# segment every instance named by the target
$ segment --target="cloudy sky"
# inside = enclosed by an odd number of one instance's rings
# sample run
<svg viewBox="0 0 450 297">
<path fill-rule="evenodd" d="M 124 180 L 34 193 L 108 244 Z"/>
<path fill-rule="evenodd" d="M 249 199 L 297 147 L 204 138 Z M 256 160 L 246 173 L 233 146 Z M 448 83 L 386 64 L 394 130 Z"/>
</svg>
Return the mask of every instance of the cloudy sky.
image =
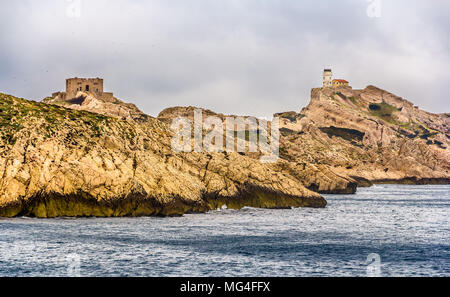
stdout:
<svg viewBox="0 0 450 297">
<path fill-rule="evenodd" d="M 106 90 L 114 92 L 116 97 L 136 104 L 148 114 L 156 115 L 165 107 L 190 105 L 204 107 L 223 113 L 262 116 L 269 116 L 276 112 L 298 110 L 307 105 L 311 88 L 320 86 L 323 67 L 332 67 L 335 77 L 348 79 L 355 89 L 373 84 L 412 101 L 423 109 L 434 112 L 449 112 L 450 58 L 450 0 L 309 0 L 72 0 L 0 0 L 0 91 L 29 99 L 38 100 L 65 88 L 65 77 L 104 77 Z"/>
</svg>

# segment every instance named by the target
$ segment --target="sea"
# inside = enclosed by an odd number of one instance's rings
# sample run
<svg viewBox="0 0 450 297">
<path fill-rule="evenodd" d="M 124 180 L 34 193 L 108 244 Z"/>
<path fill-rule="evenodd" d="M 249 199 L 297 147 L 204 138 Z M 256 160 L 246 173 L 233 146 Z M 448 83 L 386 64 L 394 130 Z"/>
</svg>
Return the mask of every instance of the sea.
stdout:
<svg viewBox="0 0 450 297">
<path fill-rule="evenodd" d="M 143 276 L 158 277 L 173 276 L 190 277 L 201 276 L 222 277 L 287 276 L 291 277 L 314 276 L 436 276 L 441 277 L 450 276 L 450 185 L 376 185 L 369 188 L 359 188 L 355 195 L 324 195 L 328 202 L 327 208 L 264 209 L 246 208 L 239 210 L 220 209 L 203 214 L 188 214 L 181 217 L 97 218 L 69 218 L 47 219 L 25 218 L 0 219 L 0 276 Z"/>
</svg>

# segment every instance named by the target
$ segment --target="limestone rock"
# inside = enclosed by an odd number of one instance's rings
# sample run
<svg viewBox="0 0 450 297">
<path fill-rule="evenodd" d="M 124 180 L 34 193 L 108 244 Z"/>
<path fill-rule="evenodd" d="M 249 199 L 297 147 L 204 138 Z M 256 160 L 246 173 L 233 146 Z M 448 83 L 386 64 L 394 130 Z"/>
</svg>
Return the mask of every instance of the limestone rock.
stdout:
<svg viewBox="0 0 450 297">
<path fill-rule="evenodd" d="M 43 102 L 50 104 L 61 106 L 72 109 L 88 111 L 126 120 L 143 121 L 150 117 L 141 111 L 132 103 L 126 103 L 114 97 L 104 97 L 96 96 L 95 93 L 84 91 L 78 91 L 75 98 L 67 100 L 63 99 L 58 96 L 45 98 Z"/>
<path fill-rule="evenodd" d="M 0 94 L 0 129 L 2 137 L 0 144 L 0 216 L 17 216 L 21 215 L 43 217 L 70 216 L 129 216 L 152 215 L 179 215 L 189 212 L 202 212 L 226 205 L 231 208 L 240 208 L 246 206 L 278 208 L 308 206 L 313 207 L 324 207 L 327 203 L 320 195 L 305 188 L 296 177 L 286 172 L 278 172 L 274 166 L 262 164 L 240 154 L 174 153 L 171 148 L 171 132 L 167 125 L 161 121 L 150 117 L 140 117 L 136 119 L 129 113 L 130 118 L 124 121 L 121 115 L 113 117 L 118 109 L 109 108 L 107 104 L 87 96 L 80 107 L 70 106 L 66 108 L 54 104 L 38 103 Z M 101 109 L 99 113 L 84 111 L 97 108 Z"/>
<path fill-rule="evenodd" d="M 366 186 L 372 182 L 421 183 L 450 183 L 450 149 L 450 118 L 442 114 L 432 114 L 416 108 L 411 102 L 373 86 L 369 86 L 363 90 L 354 90 L 348 87 L 316 89 L 312 90 L 310 104 L 298 114 L 292 113 L 287 116 L 282 116 L 282 127 L 285 131 L 282 136 L 280 145 L 283 151 L 283 157 L 291 162 L 298 163 L 309 163 L 326 167 L 339 176 L 353 179 Z"/>
<path fill-rule="evenodd" d="M 179 215 L 189 212 L 203 212 L 226 205 L 236 209 L 246 206 L 273 208 L 302 207 L 324 207 L 326 202 L 319 193 L 354 193 L 357 186 L 369 186 L 373 183 L 450 183 L 450 117 L 446 114 L 433 114 L 421 110 L 406 100 L 373 86 L 360 90 L 354 90 L 348 87 L 312 89 L 310 104 L 299 112 L 290 111 L 276 114 L 280 119 L 280 159 L 274 164 L 259 163 L 260 153 L 237 153 L 223 152 L 175 153 L 171 147 L 172 130 L 168 129 L 173 118 L 183 116 L 193 120 L 194 107 L 175 107 L 164 110 L 156 119 L 146 115 L 135 106 L 113 98 L 106 100 L 88 92 L 79 92 L 75 101 L 60 100 L 57 96 L 38 103 L 0 93 L 0 216 L 17 216 L 22 215 L 42 217 L 71 216 L 112 216 Z M 227 116 L 203 109 L 203 121 L 209 114 L 223 119 Z"/>
</svg>

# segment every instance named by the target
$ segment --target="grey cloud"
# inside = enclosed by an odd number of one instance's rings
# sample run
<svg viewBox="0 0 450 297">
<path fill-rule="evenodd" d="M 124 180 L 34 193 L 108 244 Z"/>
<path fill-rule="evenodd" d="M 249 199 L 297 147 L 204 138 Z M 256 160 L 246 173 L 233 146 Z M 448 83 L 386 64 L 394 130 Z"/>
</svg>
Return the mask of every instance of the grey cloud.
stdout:
<svg viewBox="0 0 450 297">
<path fill-rule="evenodd" d="M 450 82 L 445 70 L 450 65 L 449 48 L 448 1 L 382 1 L 382 16 L 378 20 L 366 16 L 367 0 L 322 1 L 216 0 L 163 0 L 159 1 L 125 0 L 81 0 L 81 18 L 69 18 L 66 14 L 68 0 L 41 1 L 0 1 L 0 32 L 3 40 L 0 49 L 0 91 L 32 99 L 39 100 L 53 92 L 64 88 L 64 78 L 75 76 L 104 77 L 107 90 L 113 91 L 119 98 L 134 102 L 147 113 L 155 115 L 165 107 L 177 105 L 196 105 L 227 113 L 269 116 L 275 112 L 287 110 L 299 110 L 307 104 L 311 87 L 320 86 L 322 67 L 332 67 L 336 76 L 347 78 L 354 87 L 361 88 L 369 84 L 375 84 L 410 100 L 429 111 L 438 112 L 449 111 L 444 88 Z"/>
</svg>

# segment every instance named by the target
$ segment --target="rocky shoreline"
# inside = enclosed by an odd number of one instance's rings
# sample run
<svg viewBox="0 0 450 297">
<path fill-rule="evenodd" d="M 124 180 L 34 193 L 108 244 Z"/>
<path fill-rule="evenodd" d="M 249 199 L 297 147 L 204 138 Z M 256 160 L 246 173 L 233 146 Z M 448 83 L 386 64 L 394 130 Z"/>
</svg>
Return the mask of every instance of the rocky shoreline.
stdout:
<svg viewBox="0 0 450 297">
<path fill-rule="evenodd" d="M 380 183 L 421 184 L 450 184 L 449 121 L 447 116 L 427 113 L 416 108 L 408 101 L 369 85 L 365 90 L 339 89 L 313 89 L 310 104 L 300 112 L 278 113 L 281 120 L 280 157 L 276 163 L 264 164 L 259 161 L 260 155 L 253 153 L 218 152 L 176 153 L 171 148 L 172 133 L 169 123 L 177 116 L 193 117 L 193 107 L 175 107 L 162 111 L 158 118 L 147 116 L 134 106 L 114 98 L 114 102 L 105 102 L 86 92 L 75 104 L 48 98 L 41 102 L 35 102 L 0 93 L 0 217 L 26 216 L 44 218 L 63 217 L 178 216 L 187 213 L 202 213 L 225 206 L 232 209 L 239 209 L 246 206 L 259 208 L 326 207 L 326 201 L 321 194 L 353 194 L 358 188 Z M 206 115 L 226 116 L 205 110 Z"/>
<path fill-rule="evenodd" d="M 203 213 L 225 207 L 236 210 L 246 207 L 277 209 L 289 209 L 293 207 L 300 207 L 323 208 L 327 203 L 325 199 L 314 197 L 301 197 L 280 193 L 257 187 L 241 191 L 238 195 L 231 197 L 223 197 L 212 194 L 206 195 L 199 201 L 187 201 L 179 196 L 166 203 L 161 203 L 154 199 L 132 195 L 122 198 L 118 198 L 107 201 L 100 201 L 86 193 L 80 193 L 76 195 L 68 195 L 52 194 L 38 195 L 25 201 L 19 201 L 0 207 L 0 217 L 28 217 L 45 218 L 68 217 L 129 217 L 152 216 L 179 216 L 189 213 Z"/>
<path fill-rule="evenodd" d="M 450 184 L 450 178 L 424 178 L 410 177 L 406 177 L 408 178 L 396 179 L 389 179 L 373 180 L 372 183 L 375 184 L 394 184 L 413 185 L 446 185 Z"/>
</svg>

